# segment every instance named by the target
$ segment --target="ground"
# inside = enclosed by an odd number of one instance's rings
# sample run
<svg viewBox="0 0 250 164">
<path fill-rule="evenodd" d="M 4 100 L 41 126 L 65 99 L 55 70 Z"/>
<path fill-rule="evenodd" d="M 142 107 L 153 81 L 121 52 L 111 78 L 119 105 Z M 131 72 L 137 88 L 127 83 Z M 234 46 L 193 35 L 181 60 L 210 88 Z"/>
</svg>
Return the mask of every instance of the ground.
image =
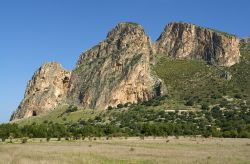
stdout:
<svg viewBox="0 0 250 164">
<path fill-rule="evenodd" d="M 71 163 L 78 164 L 76 163 L 96 164 L 100 163 L 104 164 L 137 163 L 165 163 L 212 163 L 210 164 L 219 163 L 224 163 L 228 164 L 233 163 L 250 163 L 250 139 L 244 139 L 204 138 L 179 137 L 178 139 L 174 137 L 162 138 L 156 138 L 150 137 L 143 139 L 132 137 L 134 138 L 114 138 L 107 140 L 104 138 L 86 139 L 83 141 L 57 141 L 53 138 L 50 142 L 46 142 L 46 139 L 29 139 L 28 143 L 22 144 L 16 139 L 14 139 L 12 144 L 7 141 L 4 143 L 0 143 L 0 164 L 26 164 L 43 163 L 56 164 Z"/>
</svg>

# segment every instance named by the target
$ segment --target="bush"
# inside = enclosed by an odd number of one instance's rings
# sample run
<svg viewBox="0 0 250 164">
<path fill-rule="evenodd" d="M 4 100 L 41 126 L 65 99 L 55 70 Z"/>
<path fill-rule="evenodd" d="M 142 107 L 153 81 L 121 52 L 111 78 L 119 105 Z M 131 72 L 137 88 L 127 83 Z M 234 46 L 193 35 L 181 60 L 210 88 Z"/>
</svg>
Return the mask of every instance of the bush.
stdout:
<svg viewBox="0 0 250 164">
<path fill-rule="evenodd" d="M 66 113 L 69 113 L 74 112 L 78 110 L 77 106 L 71 105 L 70 105 L 68 109 L 67 108 Z"/>
<path fill-rule="evenodd" d="M 50 141 L 50 137 L 47 137 L 46 140 L 48 143 Z"/>
<path fill-rule="evenodd" d="M 243 132 L 239 133 L 239 137 L 244 138 L 250 138 L 250 133 L 246 131 L 241 131 Z"/>
<path fill-rule="evenodd" d="M 144 135 L 141 135 L 140 138 L 142 140 L 144 140 Z"/>
<path fill-rule="evenodd" d="M 193 106 L 194 105 L 194 101 L 191 99 L 187 101 L 185 105 L 188 106 Z"/>
<path fill-rule="evenodd" d="M 146 102 L 142 103 L 142 105 L 149 106 L 157 106 L 161 103 L 157 100 L 150 100 L 148 101 L 144 101 Z"/>
<path fill-rule="evenodd" d="M 113 109 L 112 106 L 108 106 L 107 110 L 112 110 Z"/>
<path fill-rule="evenodd" d="M 129 151 L 135 151 L 135 150 L 132 146 Z"/>
<path fill-rule="evenodd" d="M 238 99 L 241 99 L 242 98 L 241 94 L 235 94 L 234 97 Z"/>
<path fill-rule="evenodd" d="M 118 104 L 117 106 L 118 110 L 119 108 L 123 108 L 123 104 Z"/>
<path fill-rule="evenodd" d="M 28 139 L 29 138 L 25 137 L 23 139 L 22 137 L 21 143 L 23 144 L 27 143 Z"/>
<path fill-rule="evenodd" d="M 209 105 L 205 103 L 201 105 L 201 109 L 204 110 L 209 110 Z"/>
<path fill-rule="evenodd" d="M 226 138 L 236 138 L 238 134 L 236 130 L 229 130 L 231 131 L 227 131 L 223 132 L 222 136 Z"/>
</svg>

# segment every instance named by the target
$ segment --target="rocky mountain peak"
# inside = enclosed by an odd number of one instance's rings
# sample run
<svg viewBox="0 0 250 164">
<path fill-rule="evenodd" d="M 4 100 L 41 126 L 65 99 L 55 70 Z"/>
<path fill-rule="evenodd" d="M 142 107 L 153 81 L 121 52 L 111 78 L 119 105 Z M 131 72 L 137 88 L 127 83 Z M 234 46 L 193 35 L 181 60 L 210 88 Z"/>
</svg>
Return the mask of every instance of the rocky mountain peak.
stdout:
<svg viewBox="0 0 250 164">
<path fill-rule="evenodd" d="M 81 54 L 81 55 L 77 63 L 77 67 L 78 67 L 87 60 L 90 61 L 94 60 L 96 58 L 102 58 L 108 55 L 113 55 L 113 57 L 118 57 L 124 53 L 119 53 L 120 55 L 116 55 L 114 54 L 118 54 L 117 52 L 120 52 L 128 49 L 132 51 L 133 48 L 137 49 L 138 46 L 142 46 L 150 48 L 152 52 L 153 50 L 151 43 L 152 45 L 150 38 L 146 35 L 142 26 L 135 23 L 125 22 L 127 23 L 120 23 L 113 28 L 110 32 L 108 32 L 106 39 L 97 45 L 93 47 L 89 50 Z M 144 45 L 139 45 L 141 44 L 146 44 Z"/>
<path fill-rule="evenodd" d="M 141 26 L 134 23 L 120 23 L 112 30 L 108 34 L 106 39 L 81 55 L 78 61 L 77 68 L 73 71 L 72 78 L 72 84 L 68 95 L 69 99 L 82 105 L 89 108 L 105 108 L 108 106 L 115 106 L 121 103 L 135 103 L 150 99 L 155 95 L 154 91 L 154 87 L 159 80 L 151 75 L 150 64 L 150 59 L 154 49 L 150 40 Z"/>
<path fill-rule="evenodd" d="M 240 57 L 239 45 L 240 39 L 233 35 L 228 34 L 224 32 L 219 32 L 221 31 L 201 27 L 193 24 L 187 23 L 183 23 L 176 22 L 166 25 L 164 32 L 160 36 L 156 43 L 156 49 L 157 53 L 164 54 L 173 57 L 177 58 L 200 59 L 207 61 L 210 64 L 222 66 L 229 66 L 233 65 L 239 61 Z"/>
<path fill-rule="evenodd" d="M 175 58 L 179 58 L 204 60 L 213 65 L 224 66 L 229 66 L 233 65 L 239 61 L 240 55 L 239 47 L 240 39 L 232 35 L 222 32 L 198 26 L 190 23 L 175 22 L 167 25 L 157 41 L 153 43 L 145 32 L 142 26 L 135 23 L 127 22 L 117 24 L 108 34 L 106 38 L 98 44 L 80 55 L 75 69 L 71 72 L 64 70 L 60 64 L 53 62 L 42 65 L 34 75 L 28 84 L 24 98 L 17 110 L 12 117 L 12 119 L 25 118 L 43 113 L 54 108 L 60 103 L 64 101 L 87 108 L 98 109 L 105 109 L 109 106 L 115 107 L 119 104 L 136 103 L 146 101 L 156 96 L 160 96 L 167 90 L 161 79 L 153 72 L 152 65 L 157 63 L 156 60 L 158 54 L 169 56 Z M 247 39 L 240 42 L 250 42 Z"/>
<path fill-rule="evenodd" d="M 136 34 L 141 35 L 145 35 L 145 34 L 144 30 L 142 26 L 136 23 L 130 22 L 122 22 L 115 26 L 115 28 L 113 28 L 109 33 L 108 31 L 107 38 L 113 39 L 118 38 L 124 35 L 124 36 L 127 35 L 134 35 Z"/>
</svg>

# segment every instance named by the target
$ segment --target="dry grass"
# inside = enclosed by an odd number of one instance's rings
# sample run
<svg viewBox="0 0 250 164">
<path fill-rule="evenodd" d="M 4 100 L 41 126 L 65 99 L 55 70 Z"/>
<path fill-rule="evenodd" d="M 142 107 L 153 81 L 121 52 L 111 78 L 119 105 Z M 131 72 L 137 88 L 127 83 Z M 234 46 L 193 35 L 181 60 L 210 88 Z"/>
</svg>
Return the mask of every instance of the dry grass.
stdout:
<svg viewBox="0 0 250 164">
<path fill-rule="evenodd" d="M 227 139 L 211 138 L 207 139 L 201 138 L 185 138 L 181 137 L 177 139 L 170 137 L 166 139 L 160 138 L 152 139 L 154 138 L 145 138 L 143 141 L 138 138 L 130 138 L 126 139 L 122 138 L 114 138 L 111 140 L 107 140 L 104 138 L 98 139 L 94 141 L 75 141 L 77 142 L 59 141 L 53 140 L 49 142 L 44 141 L 40 143 L 40 139 L 32 140 L 25 144 L 16 143 L 12 144 L 0 143 L 0 164 L 32 164 L 36 163 L 47 164 L 82 163 L 90 164 L 107 163 L 107 164 L 140 163 L 208 163 L 214 164 L 215 163 L 250 163 L 250 139 Z"/>
</svg>

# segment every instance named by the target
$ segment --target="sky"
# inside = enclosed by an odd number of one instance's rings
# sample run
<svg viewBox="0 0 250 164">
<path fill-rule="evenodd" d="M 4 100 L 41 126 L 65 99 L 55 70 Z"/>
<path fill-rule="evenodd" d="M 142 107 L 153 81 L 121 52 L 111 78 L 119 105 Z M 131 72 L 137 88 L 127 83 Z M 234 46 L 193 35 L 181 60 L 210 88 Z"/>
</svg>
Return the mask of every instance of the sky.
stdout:
<svg viewBox="0 0 250 164">
<path fill-rule="evenodd" d="M 81 52 L 83 52 L 105 39 L 107 32 L 120 22 L 136 22 L 142 25 L 149 36 L 154 40 L 156 40 L 167 24 L 174 21 L 180 21 L 193 23 L 202 26 L 216 29 L 234 34 L 240 37 L 245 37 L 250 36 L 250 14 L 249 10 L 250 0 L 0 0 L 0 105 L 0 123 L 8 122 L 11 114 L 16 109 L 23 97 L 28 80 L 30 80 L 34 72 L 45 62 L 54 61 L 60 62 L 66 69 L 73 69 Z"/>
</svg>

